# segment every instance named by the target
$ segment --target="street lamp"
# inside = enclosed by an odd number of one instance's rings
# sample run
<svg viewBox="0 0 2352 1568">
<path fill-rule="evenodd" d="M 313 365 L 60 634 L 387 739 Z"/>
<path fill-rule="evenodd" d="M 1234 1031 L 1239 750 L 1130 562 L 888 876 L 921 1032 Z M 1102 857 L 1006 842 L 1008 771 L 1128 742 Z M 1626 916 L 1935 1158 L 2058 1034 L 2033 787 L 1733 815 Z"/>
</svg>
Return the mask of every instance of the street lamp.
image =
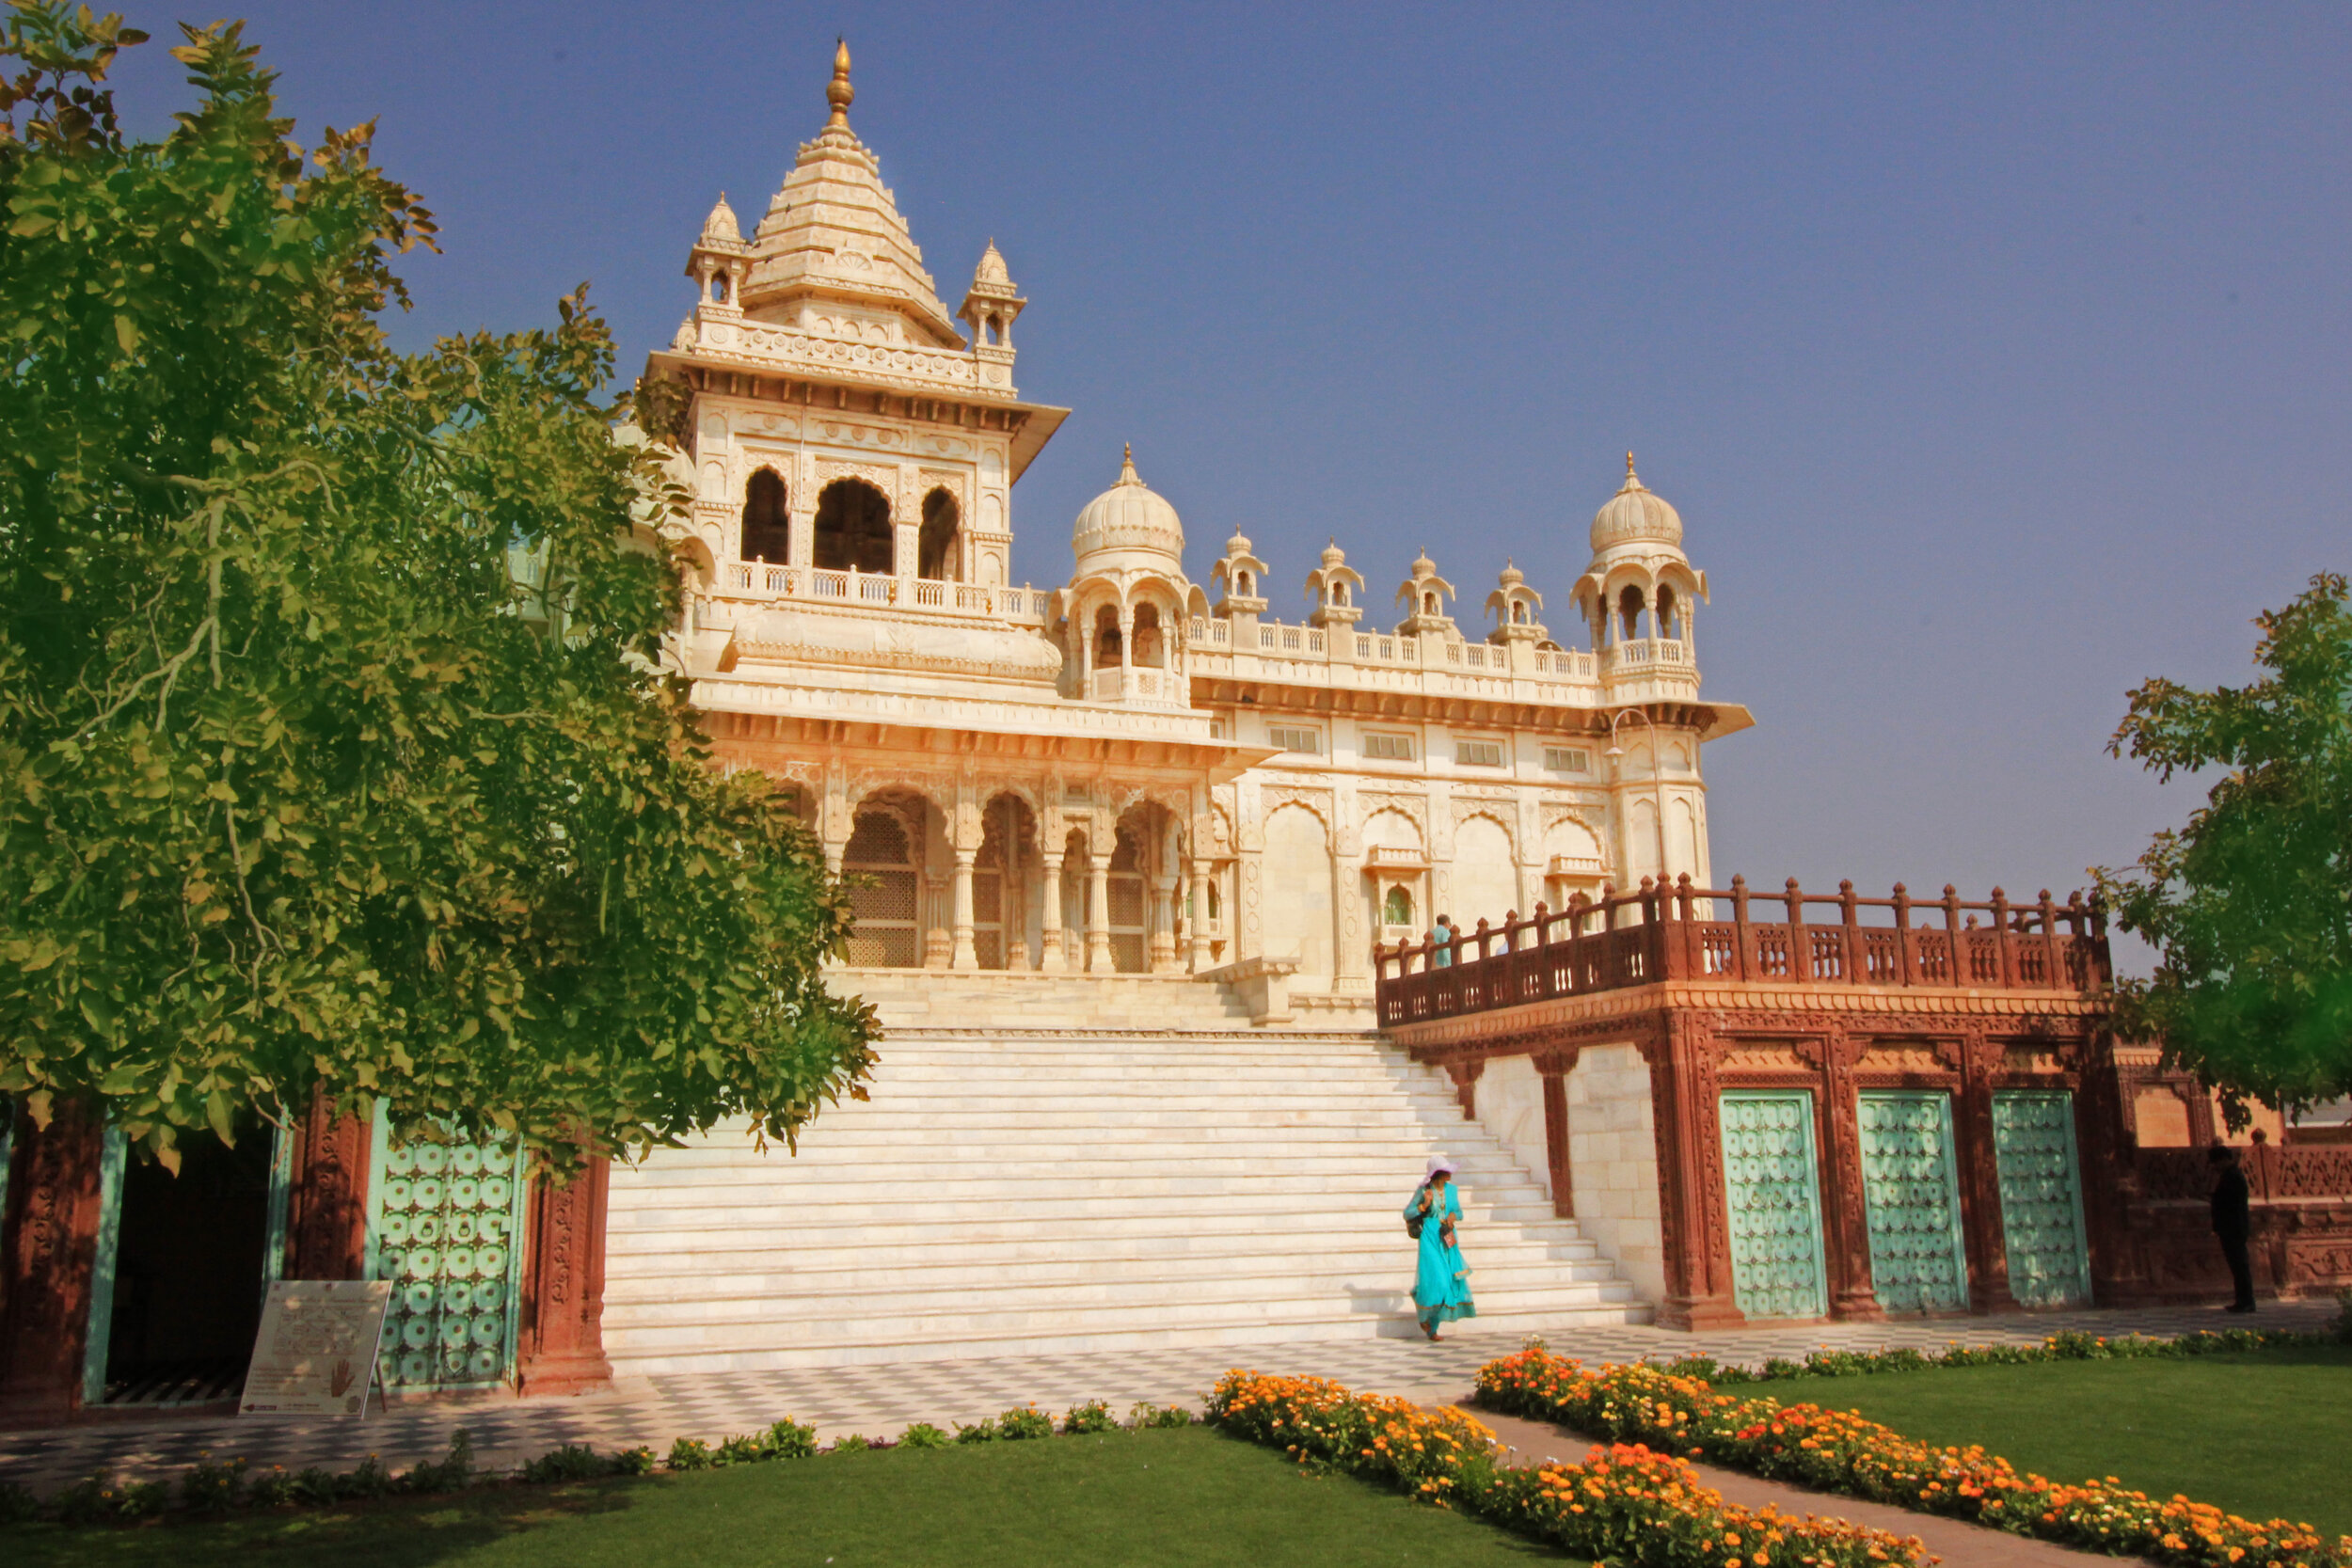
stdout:
<svg viewBox="0 0 2352 1568">
<path fill-rule="evenodd" d="M 1662 753 L 1660 749 L 1655 725 L 1644 708 L 1627 707 L 1616 711 L 1611 718 L 1610 732 L 1612 744 L 1604 755 L 1616 761 L 1621 778 L 1625 752 L 1617 738 L 1617 725 L 1628 716 L 1639 717 L 1650 732 L 1656 813 L 1658 885 L 1661 897 L 1668 879 L 1664 828 L 1664 802 L 1662 784 Z"/>
</svg>

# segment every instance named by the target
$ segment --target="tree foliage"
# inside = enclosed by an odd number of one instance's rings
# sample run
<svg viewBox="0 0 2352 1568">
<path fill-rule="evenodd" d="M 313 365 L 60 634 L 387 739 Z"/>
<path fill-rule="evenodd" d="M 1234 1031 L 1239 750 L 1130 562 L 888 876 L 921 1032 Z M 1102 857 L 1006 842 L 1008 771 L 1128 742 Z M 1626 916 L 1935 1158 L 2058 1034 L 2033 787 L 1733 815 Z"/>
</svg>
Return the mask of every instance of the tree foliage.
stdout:
<svg viewBox="0 0 2352 1568">
<path fill-rule="evenodd" d="M 0 1092 L 89 1099 L 167 1159 L 179 1129 L 229 1130 L 241 1105 L 278 1115 L 321 1089 L 350 1110 L 380 1100 L 403 1129 L 505 1130 L 561 1163 L 579 1148 L 639 1149 L 739 1114 L 785 1140 L 868 1070 L 871 1013 L 825 993 L 818 963 L 844 937 L 847 910 L 810 837 L 760 776 L 713 770 L 677 684 L 657 669 L 676 580 L 655 526 L 678 500 L 658 446 L 616 436 L 609 333 L 575 294 L 551 330 L 446 340 L 421 356 L 392 351 L 380 318 L 405 299 L 391 259 L 435 235 L 430 214 L 370 161 L 371 127 L 328 132 L 304 154 L 239 26 L 189 27 L 179 49 L 199 102 L 161 143 L 122 138 L 103 77 L 135 31 L 51 0 L 15 0 L 0 46 L 8 65 L 0 148 Z"/>
<path fill-rule="evenodd" d="M 2137 759 L 2161 778 L 2215 766 L 2229 769 L 2183 830 L 2160 832 L 2132 870 L 2097 873 L 2122 926 L 2156 945 L 2161 958 L 2152 979 L 2121 986 L 2119 1024 L 2136 1036 L 2161 1036 L 2170 1060 L 2194 1069 L 2237 1101 L 2307 1102 L 2352 1092 L 2352 617 L 2344 577 L 2323 573 L 2288 608 L 2261 615 L 2256 661 L 2267 673 L 2249 688 L 2197 691 L 2159 677 L 2137 688 L 2109 750 Z"/>
</svg>

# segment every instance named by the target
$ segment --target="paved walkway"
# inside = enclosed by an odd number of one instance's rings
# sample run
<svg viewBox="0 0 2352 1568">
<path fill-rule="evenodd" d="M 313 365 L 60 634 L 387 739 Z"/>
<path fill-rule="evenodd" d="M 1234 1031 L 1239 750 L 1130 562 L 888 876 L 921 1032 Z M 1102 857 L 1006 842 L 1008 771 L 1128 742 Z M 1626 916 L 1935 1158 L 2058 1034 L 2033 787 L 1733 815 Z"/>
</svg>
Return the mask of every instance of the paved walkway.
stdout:
<svg viewBox="0 0 2352 1568">
<path fill-rule="evenodd" d="M 786 1415 L 818 1425 L 821 1440 L 845 1433 L 891 1437 L 916 1420 L 950 1427 L 1032 1402 L 1057 1415 L 1073 1403 L 1102 1398 L 1122 1416 L 1136 1400 L 1198 1407 L 1219 1375 L 1232 1367 L 1334 1378 L 1352 1386 L 1436 1404 L 1468 1400 L 1477 1366 L 1519 1348 L 1518 1334 L 1451 1333 L 1437 1346 L 1415 1339 L 1284 1341 L 1201 1348 L 930 1362 L 626 1380 L 610 1392 L 572 1399 L 450 1398 L 404 1402 L 358 1420 L 267 1420 L 215 1411 L 91 1417 L 71 1427 L 0 1433 L 0 1477 L 44 1490 L 100 1470 L 126 1477 L 167 1477 L 208 1452 L 215 1461 L 242 1456 L 257 1465 L 350 1467 L 371 1452 L 395 1469 L 441 1454 L 453 1426 L 467 1426 L 484 1466 L 514 1465 L 567 1442 L 611 1449 L 644 1444 L 664 1452 L 681 1435 L 709 1440 L 756 1430 Z M 2061 1329 L 2169 1335 L 2228 1327 L 2314 1330 L 2335 1320 L 2332 1302 L 2271 1304 L 2250 1321 L 2206 1307 L 2039 1314 L 1885 1323 L 1755 1328 L 1696 1335 L 1639 1326 L 1568 1329 L 1546 1337 L 1554 1353 L 1598 1363 L 1703 1353 L 1747 1366 L 1827 1346 L 1858 1349 L 2037 1341 Z"/>
</svg>

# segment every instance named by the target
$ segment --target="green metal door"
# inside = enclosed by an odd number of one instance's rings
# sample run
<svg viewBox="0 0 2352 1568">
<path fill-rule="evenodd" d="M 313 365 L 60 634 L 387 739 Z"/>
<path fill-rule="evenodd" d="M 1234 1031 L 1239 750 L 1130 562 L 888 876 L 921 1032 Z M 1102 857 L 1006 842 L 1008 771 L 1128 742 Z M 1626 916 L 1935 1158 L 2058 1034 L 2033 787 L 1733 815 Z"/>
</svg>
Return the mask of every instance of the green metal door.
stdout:
<svg viewBox="0 0 2352 1568">
<path fill-rule="evenodd" d="M 480 1144 L 394 1143 L 379 1111 L 369 1190 L 368 1277 L 397 1281 L 387 1318 L 380 1368 L 387 1391 L 496 1386 L 507 1381 L 514 1365 L 525 1185 L 514 1148 L 503 1141 Z"/>
<path fill-rule="evenodd" d="M 1750 1318 L 1819 1317 L 1826 1312 L 1826 1292 L 1811 1097 L 1806 1091 L 1725 1091 L 1720 1101 L 1736 1305 Z"/>
<path fill-rule="evenodd" d="M 1993 1101 L 1994 1143 L 2010 1291 L 2021 1304 L 2031 1307 L 2088 1306 L 2091 1295 L 2071 1091 L 1995 1091 Z"/>
<path fill-rule="evenodd" d="M 1949 1095 L 1939 1092 L 1871 1091 L 1858 1095 L 1861 1161 L 1874 1293 L 1883 1309 L 1902 1312 L 1963 1310 L 1968 1305 L 1965 1259 Z"/>
</svg>

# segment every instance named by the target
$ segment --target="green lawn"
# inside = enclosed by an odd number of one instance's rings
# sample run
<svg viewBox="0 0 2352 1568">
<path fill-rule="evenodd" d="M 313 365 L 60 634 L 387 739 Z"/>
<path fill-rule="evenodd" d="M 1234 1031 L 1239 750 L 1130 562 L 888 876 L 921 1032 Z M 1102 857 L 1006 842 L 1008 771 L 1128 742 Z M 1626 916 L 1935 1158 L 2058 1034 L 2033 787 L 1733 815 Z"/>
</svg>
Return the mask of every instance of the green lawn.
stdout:
<svg viewBox="0 0 2352 1568">
<path fill-rule="evenodd" d="M 421 1568 L 421 1564 L 495 1564 L 502 1568 L 661 1568 L 666 1564 L 921 1568 L 994 1559 L 1009 1562 L 1094 1561 L 1146 1565 L 1328 1565 L 1474 1568 L 1565 1561 L 1558 1554 L 1463 1517 L 1413 1504 L 1344 1477 L 1303 1477 L 1284 1455 L 1199 1428 L 834 1456 L 563 1488 L 516 1487 L 326 1511 L 69 1531 L 52 1527 L 0 1532 L 0 1556 L 13 1567 L 267 1568 L 267 1564 L 331 1564 L 333 1568 Z"/>
<path fill-rule="evenodd" d="M 1979 1444 L 2023 1468 L 2066 1482 L 2113 1475 L 2133 1488 L 2166 1497 L 2180 1493 L 2259 1520 L 2281 1515 L 2313 1524 L 2328 1533 L 2352 1533 L 2352 1348 L 2329 1346 L 2172 1359 L 2059 1362 L 1831 1378 L 1808 1377 L 1724 1389 L 1728 1393 L 1761 1392 L 1787 1403 L 1807 1402 L 1859 1413 L 1912 1436 L 1944 1445 Z"/>
</svg>

